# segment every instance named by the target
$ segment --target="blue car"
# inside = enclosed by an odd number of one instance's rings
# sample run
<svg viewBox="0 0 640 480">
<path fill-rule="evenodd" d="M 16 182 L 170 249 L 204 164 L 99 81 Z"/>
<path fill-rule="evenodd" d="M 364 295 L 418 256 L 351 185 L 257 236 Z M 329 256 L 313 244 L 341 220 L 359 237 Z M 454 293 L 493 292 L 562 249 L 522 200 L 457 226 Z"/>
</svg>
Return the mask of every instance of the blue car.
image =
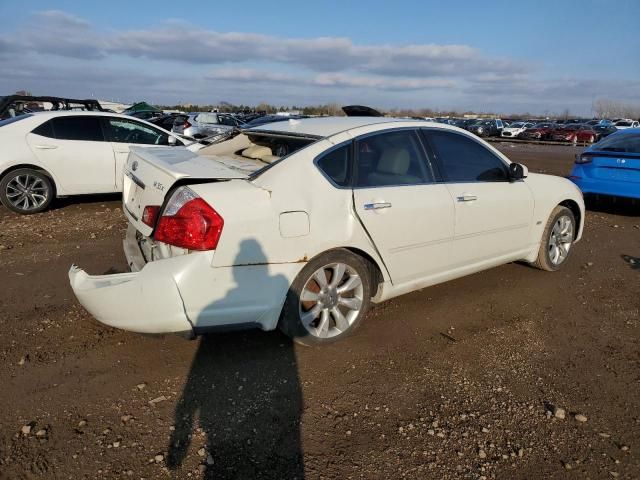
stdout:
<svg viewBox="0 0 640 480">
<path fill-rule="evenodd" d="M 640 128 L 622 130 L 610 135 L 593 145 L 577 156 L 574 167 L 569 177 L 582 191 L 584 195 L 593 194 L 640 199 Z"/>
</svg>

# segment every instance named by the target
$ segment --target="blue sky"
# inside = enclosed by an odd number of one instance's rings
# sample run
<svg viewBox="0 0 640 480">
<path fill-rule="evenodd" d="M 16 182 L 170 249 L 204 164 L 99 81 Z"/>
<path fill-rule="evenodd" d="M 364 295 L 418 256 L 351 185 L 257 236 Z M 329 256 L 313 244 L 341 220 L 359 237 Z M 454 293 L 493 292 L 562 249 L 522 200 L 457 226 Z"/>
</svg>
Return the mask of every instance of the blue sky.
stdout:
<svg viewBox="0 0 640 480">
<path fill-rule="evenodd" d="M 0 36 L 0 94 L 26 88 L 34 93 L 111 99 L 127 102 L 143 99 L 157 103 L 214 103 L 222 100 L 253 105 L 263 101 L 276 104 L 361 103 L 383 108 L 404 107 L 512 112 L 559 113 L 568 108 L 575 114 L 590 114 L 592 101 L 602 98 L 640 104 L 640 35 L 636 32 L 640 11 L 639 0 L 596 1 L 586 0 L 542 1 L 355 1 L 193 2 L 186 4 L 157 1 L 43 1 L 15 2 L 0 0 L 3 32 Z"/>
</svg>

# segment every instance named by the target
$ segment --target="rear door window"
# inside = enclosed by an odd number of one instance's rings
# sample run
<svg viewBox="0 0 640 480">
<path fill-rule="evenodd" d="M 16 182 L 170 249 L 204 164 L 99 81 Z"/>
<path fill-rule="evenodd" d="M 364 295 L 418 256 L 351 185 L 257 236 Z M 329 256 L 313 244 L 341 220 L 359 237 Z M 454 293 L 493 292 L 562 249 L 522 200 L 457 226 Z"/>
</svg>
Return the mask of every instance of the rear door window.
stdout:
<svg viewBox="0 0 640 480">
<path fill-rule="evenodd" d="M 65 116 L 52 119 L 53 130 L 57 139 L 62 140 L 89 141 L 104 141 L 104 137 L 101 125 L 100 118 L 93 116 Z"/>
<path fill-rule="evenodd" d="M 492 152 L 475 140 L 464 135 L 452 132 L 432 130 L 423 130 L 434 150 L 438 166 L 446 182 L 485 182 L 508 181 L 508 172 L 506 164 Z"/>
<path fill-rule="evenodd" d="M 355 187 L 373 187 L 399 185 L 411 185 L 429 183 L 435 181 L 428 165 L 424 150 L 415 130 L 399 130 L 367 136 L 356 141 L 357 160 L 356 177 Z"/>
</svg>

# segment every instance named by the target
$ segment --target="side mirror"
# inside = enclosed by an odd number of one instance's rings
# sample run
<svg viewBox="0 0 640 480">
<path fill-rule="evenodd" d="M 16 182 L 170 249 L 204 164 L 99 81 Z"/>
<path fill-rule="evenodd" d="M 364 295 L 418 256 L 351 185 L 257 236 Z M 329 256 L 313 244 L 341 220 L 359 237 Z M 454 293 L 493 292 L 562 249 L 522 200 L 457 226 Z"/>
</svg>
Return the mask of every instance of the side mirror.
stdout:
<svg viewBox="0 0 640 480">
<path fill-rule="evenodd" d="M 511 163 L 509 166 L 509 177 L 511 181 L 515 181 L 523 179 L 528 176 L 528 171 L 527 167 L 518 163 Z"/>
<path fill-rule="evenodd" d="M 168 143 L 170 146 L 174 146 L 177 145 L 177 140 L 175 136 L 169 135 L 168 138 Z"/>
</svg>

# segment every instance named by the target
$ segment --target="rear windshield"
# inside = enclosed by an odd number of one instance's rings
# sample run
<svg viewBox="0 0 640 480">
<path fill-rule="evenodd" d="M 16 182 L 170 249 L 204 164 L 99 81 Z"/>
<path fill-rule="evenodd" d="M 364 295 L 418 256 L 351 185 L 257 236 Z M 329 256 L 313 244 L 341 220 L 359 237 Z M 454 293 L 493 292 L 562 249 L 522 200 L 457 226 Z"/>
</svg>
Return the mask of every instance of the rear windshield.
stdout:
<svg viewBox="0 0 640 480">
<path fill-rule="evenodd" d="M 195 118 L 196 121 L 200 123 L 211 124 L 217 124 L 218 122 L 217 118 L 217 114 L 213 113 L 199 113 Z"/>
<path fill-rule="evenodd" d="M 24 114 L 18 116 L 12 117 L 4 120 L 0 120 L 0 127 L 11 124 L 26 118 L 33 116 L 32 114 Z"/>
<path fill-rule="evenodd" d="M 640 154 L 640 134 L 636 133 L 631 134 L 614 134 L 604 138 L 604 139 L 597 143 L 593 150 L 600 151 L 608 151 Z"/>
</svg>

